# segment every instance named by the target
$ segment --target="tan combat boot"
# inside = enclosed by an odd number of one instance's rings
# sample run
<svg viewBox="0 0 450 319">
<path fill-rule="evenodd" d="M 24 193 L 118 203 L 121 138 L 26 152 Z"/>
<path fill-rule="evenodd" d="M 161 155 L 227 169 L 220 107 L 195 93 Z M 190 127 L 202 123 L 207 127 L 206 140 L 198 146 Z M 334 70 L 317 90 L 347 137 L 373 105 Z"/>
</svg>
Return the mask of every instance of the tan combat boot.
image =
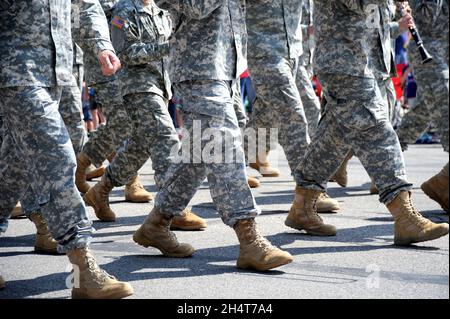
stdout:
<svg viewBox="0 0 450 319">
<path fill-rule="evenodd" d="M 133 239 L 136 243 L 146 248 L 150 246 L 156 248 L 162 252 L 164 256 L 179 258 L 184 258 L 192 256 L 196 250 L 189 244 L 179 243 L 175 235 L 170 230 L 171 219 L 159 213 L 158 209 L 154 208 L 147 218 L 144 223 L 134 234 Z"/>
<path fill-rule="evenodd" d="M 32 213 L 28 218 L 35 224 L 37 231 L 35 245 L 35 251 L 39 252 L 43 252 L 53 254 L 58 254 L 57 249 L 57 242 L 53 238 L 48 228 L 47 224 L 44 220 L 41 213 Z"/>
<path fill-rule="evenodd" d="M 132 178 L 126 186 L 125 189 L 125 200 L 129 202 L 138 203 L 145 203 L 153 201 L 154 197 L 150 192 L 146 191 L 144 187 L 141 183 L 138 175 L 136 175 L 136 176 Z"/>
<path fill-rule="evenodd" d="M 347 155 L 343 161 L 341 165 L 335 173 L 332 178 L 332 180 L 339 184 L 342 187 L 347 187 L 348 183 L 348 176 L 347 169 L 348 163 L 353 156 L 353 152 L 351 150 Z"/>
<path fill-rule="evenodd" d="M 96 215 L 101 221 L 106 222 L 114 222 L 116 218 L 115 214 L 110 207 L 109 202 L 109 194 L 114 187 L 111 182 L 107 179 L 106 175 L 103 175 L 102 180 L 98 183 L 87 192 L 84 197 L 86 204 L 93 207 Z"/>
<path fill-rule="evenodd" d="M 318 213 L 336 213 L 340 210 L 340 206 L 338 201 L 332 198 L 326 193 L 321 193 L 318 198 L 316 204 Z"/>
<path fill-rule="evenodd" d="M 446 235 L 449 233 L 449 225 L 446 223 L 440 224 L 436 224 L 425 218 L 415 209 L 412 203 L 410 191 L 402 191 L 392 202 L 387 205 L 387 207 L 395 219 L 395 236 L 394 241 L 396 245 L 407 245 L 436 239 Z"/>
<path fill-rule="evenodd" d="M 449 210 L 449 163 L 441 170 L 441 172 L 424 183 L 423 183 L 421 187 L 425 194 L 438 203 L 448 214 Z"/>
<path fill-rule="evenodd" d="M 67 255 L 70 261 L 74 266 L 74 287 L 72 290 L 72 299 L 120 299 L 132 295 L 134 292 L 130 284 L 118 281 L 118 280 L 103 270 L 98 266 L 94 257 L 91 252 L 86 248 L 67 251 Z"/>
<path fill-rule="evenodd" d="M 1 274 L 0 276 L 0 290 L 2 290 L 6 287 L 6 283 L 3 277 L 2 276 Z"/>
<path fill-rule="evenodd" d="M 170 227 L 171 230 L 177 230 L 192 231 L 203 230 L 207 228 L 207 224 L 206 221 L 195 214 L 190 210 L 189 209 L 185 209 L 182 216 L 175 216 L 172 220 Z"/>
<path fill-rule="evenodd" d="M 83 153 L 79 153 L 77 157 L 77 167 L 75 177 L 75 183 L 79 191 L 84 194 L 88 192 L 90 188 L 90 186 L 87 182 L 86 177 L 86 171 L 91 164 L 91 161 L 87 155 Z"/>
<path fill-rule="evenodd" d="M 93 180 L 93 179 L 101 177 L 105 173 L 106 169 L 106 167 L 102 165 L 101 167 L 97 168 L 93 165 L 92 164 L 87 168 L 86 173 L 86 180 L 89 181 Z"/>
<path fill-rule="evenodd" d="M 261 235 L 257 229 L 256 223 L 254 219 L 246 219 L 244 220 L 239 220 L 234 227 L 236 233 L 240 243 L 240 254 L 237 263 L 237 267 L 243 269 L 254 269 L 260 271 L 267 271 L 290 263 L 293 261 L 293 257 L 287 252 L 281 250 L 275 247 L 266 239 Z"/>
<path fill-rule="evenodd" d="M 258 154 L 256 161 L 256 163 L 250 163 L 249 166 L 258 171 L 262 176 L 267 177 L 279 177 L 281 172 L 277 169 L 272 167 L 270 163 L 267 158 L 268 154 L 268 152 L 264 155 Z"/>
<path fill-rule="evenodd" d="M 294 202 L 285 223 L 286 226 L 299 230 L 305 230 L 308 234 L 318 236 L 335 236 L 337 232 L 336 228 L 333 226 L 324 224 L 323 220 L 317 213 L 317 209 L 316 204 L 321 192 L 316 190 L 311 190 L 297 187 Z"/>
<path fill-rule="evenodd" d="M 24 214 L 21 206 L 20 203 L 17 203 L 17 204 L 14 208 L 11 214 L 10 219 L 20 219 L 26 216 Z"/>
<path fill-rule="evenodd" d="M 248 184 L 250 188 L 257 188 L 261 186 L 261 182 L 256 178 L 251 176 L 248 176 Z"/>
</svg>

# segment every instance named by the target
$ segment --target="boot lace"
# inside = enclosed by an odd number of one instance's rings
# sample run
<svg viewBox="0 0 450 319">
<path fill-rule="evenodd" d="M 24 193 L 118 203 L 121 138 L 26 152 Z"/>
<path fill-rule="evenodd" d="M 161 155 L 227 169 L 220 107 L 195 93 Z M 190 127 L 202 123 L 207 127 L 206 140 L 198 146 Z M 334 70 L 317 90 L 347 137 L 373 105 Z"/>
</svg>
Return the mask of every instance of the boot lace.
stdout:
<svg viewBox="0 0 450 319">
<path fill-rule="evenodd" d="M 266 253 L 274 249 L 274 247 L 267 239 L 263 237 L 259 230 L 255 227 L 250 229 L 250 235 L 255 239 L 253 243 L 254 244 L 258 247 L 260 248 Z"/>
<path fill-rule="evenodd" d="M 116 280 L 117 279 L 113 276 L 109 274 L 104 270 L 99 267 L 94 257 L 89 253 L 86 256 L 89 269 L 93 275 L 92 278 L 96 283 L 101 284 L 105 283 L 108 279 Z"/>
<path fill-rule="evenodd" d="M 421 226 L 422 226 L 428 223 L 428 219 L 422 216 L 414 206 L 410 198 L 407 202 L 406 207 L 406 208 L 410 214 L 409 213 L 410 218 L 416 225 Z"/>
</svg>

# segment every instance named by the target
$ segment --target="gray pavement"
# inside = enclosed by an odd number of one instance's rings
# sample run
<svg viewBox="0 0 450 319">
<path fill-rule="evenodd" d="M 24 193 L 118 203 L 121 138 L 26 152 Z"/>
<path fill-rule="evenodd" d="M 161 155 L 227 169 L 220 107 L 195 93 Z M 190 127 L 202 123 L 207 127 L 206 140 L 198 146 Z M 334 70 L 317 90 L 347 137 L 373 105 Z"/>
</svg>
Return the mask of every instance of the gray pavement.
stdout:
<svg viewBox="0 0 450 319">
<path fill-rule="evenodd" d="M 449 240 L 448 236 L 435 241 L 419 244 L 409 248 L 393 247 L 393 222 L 385 207 L 379 203 L 377 197 L 368 195 L 369 178 L 358 160 L 353 158 L 349 165 L 350 184 L 348 188 L 340 188 L 337 184 L 331 183 L 329 193 L 341 202 L 343 210 L 339 214 L 323 216 L 325 220 L 339 227 L 338 236 L 333 238 L 308 237 L 284 226 L 284 220 L 293 198 L 294 185 L 284 156 L 281 151 L 270 154 L 273 161 L 278 157 L 283 176 L 274 179 L 262 178 L 263 186 L 253 192 L 264 213 L 258 220 L 263 232 L 275 244 L 285 249 L 296 257 L 292 264 L 266 274 L 236 270 L 235 263 L 238 253 L 238 243 L 233 231 L 222 223 L 214 209 L 206 182 L 191 203 L 197 213 L 208 220 L 209 228 L 203 232 L 177 232 L 178 239 L 193 244 L 197 251 L 192 259 L 171 259 L 162 257 L 157 250 L 141 248 L 132 242 L 131 236 L 151 209 L 152 204 L 132 204 L 124 202 L 123 189 L 114 190 L 111 197 L 112 206 L 119 217 L 115 224 L 94 223 L 97 230 L 92 247 L 101 265 L 108 271 L 123 280 L 130 281 L 136 290 L 134 298 L 170 299 L 185 298 L 261 298 L 265 299 L 294 298 L 449 298 Z M 33 252 L 34 228 L 28 220 L 11 221 L 9 230 L 0 239 L 0 271 L 7 281 L 7 289 L 0 292 L 0 298 L 67 298 L 71 295 L 65 284 L 68 273 L 68 263 L 65 257 L 38 255 Z M 438 145 L 412 146 L 405 155 L 410 180 L 414 183 L 413 197 L 416 205 L 427 217 L 439 222 L 448 222 L 448 218 L 436 203 L 426 197 L 420 189 L 420 184 L 438 171 L 448 160 L 448 156 Z M 147 189 L 154 191 L 152 170 L 149 162 L 142 170 L 142 179 Z M 93 210 L 89 208 L 90 216 L 95 220 Z"/>
</svg>

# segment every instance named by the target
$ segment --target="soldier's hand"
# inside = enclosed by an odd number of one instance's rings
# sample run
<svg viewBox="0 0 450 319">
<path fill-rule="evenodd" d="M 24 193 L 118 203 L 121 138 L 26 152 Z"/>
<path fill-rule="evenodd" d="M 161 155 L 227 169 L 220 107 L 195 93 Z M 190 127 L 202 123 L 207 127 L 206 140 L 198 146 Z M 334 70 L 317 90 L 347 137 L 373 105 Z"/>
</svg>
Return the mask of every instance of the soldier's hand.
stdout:
<svg viewBox="0 0 450 319">
<path fill-rule="evenodd" d="M 98 56 L 99 62 L 101 66 L 102 72 L 105 76 L 111 76 L 113 75 L 120 69 L 121 65 L 120 61 L 113 51 L 105 50 L 101 52 L 100 52 Z"/>
</svg>

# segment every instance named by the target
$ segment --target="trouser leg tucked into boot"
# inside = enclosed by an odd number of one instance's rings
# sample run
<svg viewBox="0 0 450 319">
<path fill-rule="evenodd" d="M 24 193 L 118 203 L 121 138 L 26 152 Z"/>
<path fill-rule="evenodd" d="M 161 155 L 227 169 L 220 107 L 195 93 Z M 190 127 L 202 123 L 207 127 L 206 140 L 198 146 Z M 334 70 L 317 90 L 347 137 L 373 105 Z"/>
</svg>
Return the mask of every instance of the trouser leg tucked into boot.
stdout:
<svg viewBox="0 0 450 319">
<path fill-rule="evenodd" d="M 439 203 L 443 210 L 445 210 L 448 214 L 449 210 L 449 163 L 436 175 L 424 183 L 423 183 L 421 187 L 425 194 L 438 203 Z"/>
<path fill-rule="evenodd" d="M 109 194 L 114 187 L 105 174 L 99 183 L 98 183 L 87 192 L 84 197 L 86 204 L 93 207 L 95 211 L 96 216 L 102 221 L 107 222 L 111 222 L 115 221 L 116 217 L 115 213 L 111 210 L 109 203 Z"/>
<path fill-rule="evenodd" d="M 84 248 L 67 251 L 67 255 L 74 266 L 74 287 L 72 291 L 72 299 L 120 299 L 132 295 L 134 292 L 130 284 L 118 281 L 118 280 L 103 270 L 98 266 L 94 257 L 88 249 Z"/>
<path fill-rule="evenodd" d="M 81 193 L 86 193 L 90 190 L 90 186 L 87 182 L 86 177 L 86 171 L 91 164 L 92 164 L 91 161 L 87 155 L 83 153 L 79 153 L 77 157 L 77 166 L 75 178 L 76 178 L 75 183 L 78 189 Z"/>
<path fill-rule="evenodd" d="M 207 225 L 206 221 L 195 214 L 189 209 L 185 209 L 182 216 L 175 216 L 172 220 L 170 227 L 171 230 L 181 230 L 190 231 L 203 230 L 207 228 Z"/>
<path fill-rule="evenodd" d="M 159 213 L 158 209 L 154 208 L 147 218 L 144 223 L 134 234 L 133 239 L 136 243 L 146 248 L 151 246 L 161 251 L 165 256 L 179 258 L 183 258 L 192 256 L 196 250 L 189 244 L 179 243 L 175 235 L 170 230 L 171 219 Z"/>
<path fill-rule="evenodd" d="M 37 231 L 35 245 L 35 251 L 39 252 L 43 252 L 53 254 L 58 254 L 57 249 L 57 242 L 55 241 L 50 233 L 47 223 L 44 220 L 41 213 L 35 212 L 37 213 L 32 213 L 29 217 L 31 221 L 35 224 Z"/>
<path fill-rule="evenodd" d="M 446 235 L 449 233 L 449 226 L 447 223 L 437 224 L 423 217 L 414 207 L 411 200 L 411 195 L 408 191 L 403 191 L 390 203 L 387 206 L 387 207 L 395 219 L 395 238 L 394 240 L 396 245 L 407 245 L 436 239 Z"/>
<path fill-rule="evenodd" d="M 234 228 L 240 243 L 240 254 L 237 263 L 237 268 L 248 269 L 254 269 L 260 271 L 267 271 L 290 263 L 293 261 L 293 257 L 287 252 L 281 250 L 275 247 L 266 239 L 261 235 L 257 229 L 256 223 L 254 219 L 245 219 L 237 222 Z"/>
<path fill-rule="evenodd" d="M 139 177 L 137 174 L 136 176 L 132 178 L 126 186 L 125 189 L 125 200 L 130 202 L 137 203 L 144 203 L 153 201 L 154 197 L 150 192 L 146 191 L 146 190 L 140 181 Z"/>
<path fill-rule="evenodd" d="M 336 228 L 331 225 L 326 225 L 318 214 L 316 204 L 321 192 L 316 190 L 305 189 L 297 186 L 295 199 L 288 216 L 285 222 L 286 226 L 299 230 L 305 230 L 308 234 L 318 236 L 335 236 L 337 232 Z"/>
</svg>

